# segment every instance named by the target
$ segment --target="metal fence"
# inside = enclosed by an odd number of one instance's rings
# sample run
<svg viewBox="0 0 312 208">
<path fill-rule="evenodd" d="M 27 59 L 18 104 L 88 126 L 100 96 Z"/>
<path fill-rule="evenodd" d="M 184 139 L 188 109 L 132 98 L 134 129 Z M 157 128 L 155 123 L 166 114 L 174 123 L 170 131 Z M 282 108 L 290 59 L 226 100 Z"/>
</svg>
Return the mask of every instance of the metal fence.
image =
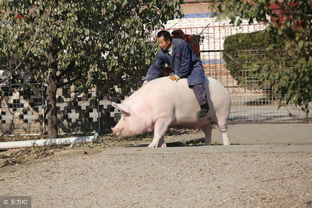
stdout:
<svg viewBox="0 0 312 208">
<path fill-rule="evenodd" d="M 273 98 L 269 96 L 268 90 L 273 90 L 257 86 L 259 83 L 257 78 L 250 75 L 248 70 L 242 70 L 243 81 L 239 82 L 233 78 L 226 66 L 223 55 L 223 42 L 226 37 L 238 33 L 245 33 L 257 31 L 265 29 L 266 25 L 264 24 L 245 25 L 237 26 L 223 24 L 214 26 L 183 28 L 170 28 L 170 30 L 181 29 L 187 34 L 194 34 L 200 36 L 200 56 L 204 66 L 207 75 L 220 81 L 229 90 L 232 100 L 232 105 L 230 119 L 233 122 L 298 122 L 303 120 L 306 116 L 300 109 L 292 104 L 285 106 L 279 107 L 279 103 Z M 0 134 L 45 134 L 47 121 L 45 115 L 45 89 L 43 85 L 35 83 L 25 83 L 23 84 L 8 84 L 0 86 L 2 93 L 0 97 Z M 74 88 L 70 87 L 57 90 L 57 104 L 59 123 L 59 134 L 89 133 L 93 132 L 104 133 L 110 130 L 110 128 L 115 122 L 117 110 L 111 106 L 109 97 L 97 98 L 96 89 L 91 89 L 88 93 L 80 94 L 75 93 Z M 260 49 L 247 52 L 253 54 L 255 57 L 263 55 Z M 236 51 L 233 53 L 240 53 L 240 51 Z"/>
<path fill-rule="evenodd" d="M 311 120 L 311 114 L 307 115 L 298 107 L 293 104 L 285 105 L 281 105 L 276 99 L 267 95 L 274 90 L 273 89 L 269 89 L 265 86 L 256 86 L 252 88 L 250 86 L 259 84 L 258 78 L 250 74 L 248 70 L 242 70 L 241 75 L 245 79 L 241 82 L 238 82 L 238 80 L 234 79 L 230 72 L 226 67 L 223 55 L 224 51 L 223 44 L 226 37 L 239 33 L 249 33 L 263 30 L 266 28 L 266 24 L 253 24 L 251 25 L 245 24 L 238 26 L 221 23 L 219 24 L 209 25 L 205 27 L 172 28 L 168 29 L 171 31 L 178 29 L 182 29 L 187 34 L 200 36 L 200 56 L 207 75 L 220 81 L 227 89 L 230 93 L 232 100 L 232 105 L 230 117 L 230 120 L 234 122 L 300 122 L 307 118 L 308 115 Z M 233 51 L 232 53 L 237 55 L 239 53 L 249 53 L 255 58 L 263 56 L 263 49 L 259 48 L 258 50 L 242 51 Z"/>
</svg>

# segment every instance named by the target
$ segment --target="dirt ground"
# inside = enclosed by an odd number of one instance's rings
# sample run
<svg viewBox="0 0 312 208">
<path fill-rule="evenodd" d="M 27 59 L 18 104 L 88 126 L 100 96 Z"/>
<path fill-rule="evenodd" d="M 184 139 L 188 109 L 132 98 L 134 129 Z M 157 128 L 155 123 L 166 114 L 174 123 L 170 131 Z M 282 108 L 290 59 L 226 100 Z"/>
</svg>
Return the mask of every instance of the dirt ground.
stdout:
<svg viewBox="0 0 312 208">
<path fill-rule="evenodd" d="M 18 149 L 0 152 L 0 160 L 2 164 L 0 179 L 0 196 L 31 196 L 32 207 L 171 207 L 221 207 L 254 208 L 258 207 L 291 208 L 312 208 L 312 124 L 266 124 L 256 125 L 238 124 L 229 126 L 229 137 L 234 145 L 228 146 L 222 146 L 219 131 L 213 130 L 213 146 L 202 146 L 203 133 L 191 131 L 172 131 L 166 136 L 169 148 L 150 149 L 145 147 L 152 138 L 141 138 L 123 140 L 104 136 L 99 144 L 78 145 L 73 148 L 63 147 L 24 149 Z"/>
</svg>

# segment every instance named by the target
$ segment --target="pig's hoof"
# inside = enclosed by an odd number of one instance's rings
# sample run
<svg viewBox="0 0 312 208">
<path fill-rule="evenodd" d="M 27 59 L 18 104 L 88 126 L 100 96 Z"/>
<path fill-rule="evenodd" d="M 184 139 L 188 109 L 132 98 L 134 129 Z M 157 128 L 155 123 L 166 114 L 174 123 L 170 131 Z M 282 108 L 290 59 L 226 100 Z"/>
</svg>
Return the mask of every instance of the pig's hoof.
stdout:
<svg viewBox="0 0 312 208">
<path fill-rule="evenodd" d="M 147 146 L 150 148 L 157 148 L 158 146 L 158 144 L 156 144 L 152 143 Z"/>
<path fill-rule="evenodd" d="M 160 145 L 161 148 L 163 148 L 167 147 L 166 143 L 162 143 L 164 144 Z"/>
</svg>

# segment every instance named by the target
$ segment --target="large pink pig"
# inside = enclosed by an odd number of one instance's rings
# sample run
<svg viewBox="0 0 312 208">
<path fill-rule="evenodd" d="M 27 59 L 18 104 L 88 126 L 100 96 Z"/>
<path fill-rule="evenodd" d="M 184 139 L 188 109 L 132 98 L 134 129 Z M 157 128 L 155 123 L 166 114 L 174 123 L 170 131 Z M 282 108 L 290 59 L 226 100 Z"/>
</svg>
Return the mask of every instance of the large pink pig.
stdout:
<svg viewBox="0 0 312 208">
<path fill-rule="evenodd" d="M 184 126 L 190 128 L 202 128 L 205 134 L 205 145 L 211 145 L 211 132 L 212 130 L 211 123 L 216 123 L 221 132 L 224 146 L 231 144 L 227 135 L 227 120 L 230 112 L 231 100 L 227 91 L 216 79 L 208 78 L 205 83 L 207 89 L 208 84 L 207 95 L 210 109 L 208 115 L 202 119 L 198 119 L 196 113 L 199 111 L 200 107 L 194 94 L 193 90 L 188 87 L 187 79 L 181 79 L 178 81 L 172 81 L 167 77 L 163 77 L 151 81 L 144 85 L 120 104 L 114 103 L 111 104 L 122 112 L 121 118 L 117 124 L 112 130 L 114 135 L 128 136 L 132 136 L 144 133 L 150 131 L 154 131 L 154 135 L 153 140 L 149 147 L 165 147 L 164 134 L 169 126 Z"/>
</svg>

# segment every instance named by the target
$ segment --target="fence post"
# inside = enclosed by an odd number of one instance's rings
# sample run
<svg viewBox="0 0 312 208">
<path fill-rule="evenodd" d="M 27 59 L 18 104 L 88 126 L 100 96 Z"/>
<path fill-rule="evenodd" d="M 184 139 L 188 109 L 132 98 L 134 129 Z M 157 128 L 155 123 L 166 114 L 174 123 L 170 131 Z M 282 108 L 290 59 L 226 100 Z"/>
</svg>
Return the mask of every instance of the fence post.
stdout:
<svg viewBox="0 0 312 208">
<path fill-rule="evenodd" d="M 46 105 L 45 94 L 45 89 L 46 83 L 42 83 L 41 87 L 42 99 L 42 120 L 43 118 L 42 123 L 42 129 L 41 134 L 44 135 L 45 135 L 46 131 L 45 130 L 45 109 Z"/>
<path fill-rule="evenodd" d="M 98 129 L 97 133 L 99 136 L 101 129 L 100 124 L 101 126 L 101 120 L 100 122 L 101 116 L 99 106 L 99 100 L 97 96 L 97 106 L 98 120 Z"/>
</svg>

